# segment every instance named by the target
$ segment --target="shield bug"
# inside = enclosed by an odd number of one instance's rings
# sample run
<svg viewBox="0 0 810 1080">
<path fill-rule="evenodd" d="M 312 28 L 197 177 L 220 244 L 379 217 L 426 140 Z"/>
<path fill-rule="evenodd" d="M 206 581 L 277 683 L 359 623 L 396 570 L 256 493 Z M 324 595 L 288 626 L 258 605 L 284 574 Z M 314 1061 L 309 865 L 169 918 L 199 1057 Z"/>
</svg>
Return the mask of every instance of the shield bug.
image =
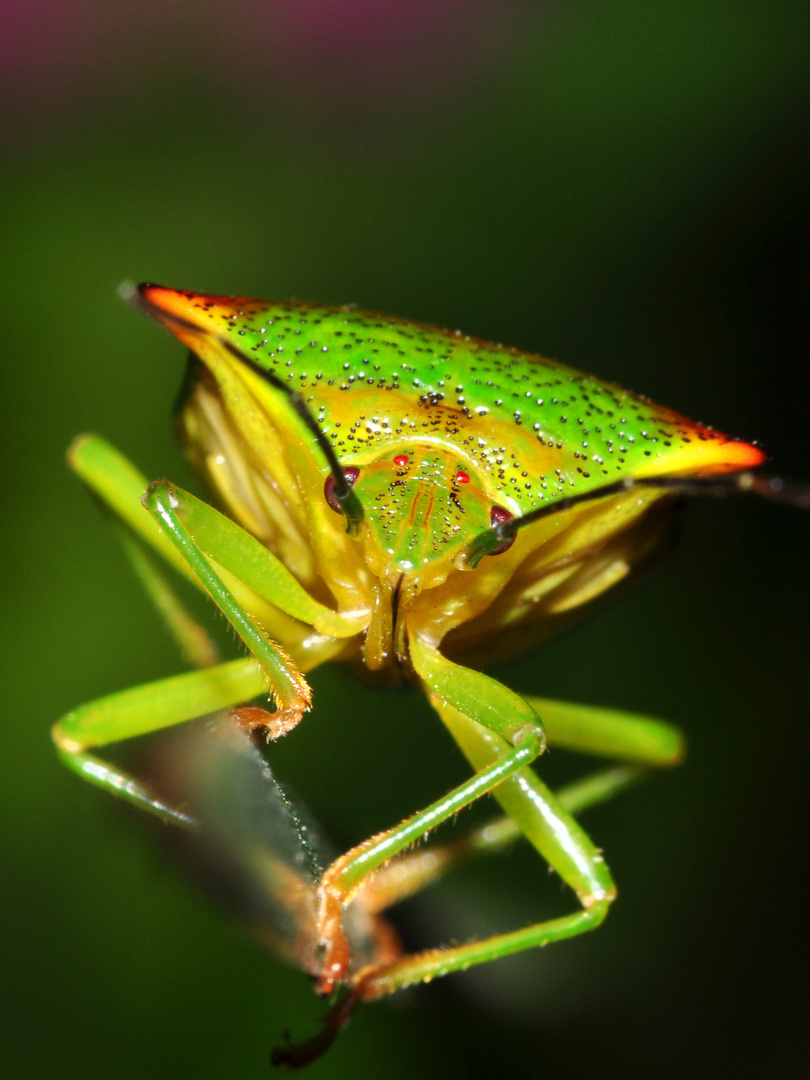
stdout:
<svg viewBox="0 0 810 1080">
<path fill-rule="evenodd" d="M 291 927 L 279 940 L 281 951 L 315 977 L 318 990 L 335 1001 L 323 1033 L 302 1047 L 278 1049 L 275 1060 L 298 1066 L 321 1054 L 359 1001 L 592 929 L 602 922 L 616 893 L 607 864 L 572 814 L 620 791 L 649 769 L 676 763 L 683 753 L 679 731 L 664 722 L 632 714 L 518 695 L 479 668 L 540 641 L 647 562 L 668 536 L 674 505 L 683 495 L 750 492 L 808 507 L 810 490 L 751 472 L 766 459 L 763 451 L 563 364 L 454 333 L 355 309 L 204 295 L 146 284 L 126 295 L 182 341 L 193 354 L 177 416 L 181 438 L 222 512 L 164 480 L 150 484 L 106 441 L 81 436 L 69 451 L 71 466 L 114 513 L 133 563 L 194 671 L 94 701 L 63 718 L 53 734 L 63 760 L 85 778 L 167 820 L 208 835 L 240 832 L 221 805 L 210 820 L 95 756 L 96 747 L 224 711 L 233 727 L 277 738 L 294 728 L 312 704 L 306 672 L 327 661 L 345 662 L 371 677 L 406 679 L 419 685 L 471 764 L 472 777 L 435 802 L 337 858 L 323 871 L 294 872 L 274 855 L 276 900 Z M 477 941 L 405 956 L 377 915 L 471 852 L 494 852 L 519 837 L 526 839 L 574 891 L 580 907 L 564 916 Z M 163 558 L 214 601 L 248 649 L 246 658 L 219 664 L 207 633 L 190 617 L 154 558 Z M 531 767 L 548 742 L 621 763 L 554 794 Z M 489 792 L 501 806 L 504 818 L 453 843 L 410 851 L 430 830 Z M 272 710 L 252 703 L 269 695 Z"/>
</svg>

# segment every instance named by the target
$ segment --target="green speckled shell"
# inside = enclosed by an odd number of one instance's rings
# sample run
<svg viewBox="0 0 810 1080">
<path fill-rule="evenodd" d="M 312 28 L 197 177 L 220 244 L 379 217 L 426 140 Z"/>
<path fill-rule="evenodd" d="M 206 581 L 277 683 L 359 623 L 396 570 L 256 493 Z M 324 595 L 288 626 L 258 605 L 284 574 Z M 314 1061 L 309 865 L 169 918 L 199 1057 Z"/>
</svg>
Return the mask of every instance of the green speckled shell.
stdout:
<svg viewBox="0 0 810 1080">
<path fill-rule="evenodd" d="M 364 670 L 385 670 L 395 654 L 407 667 L 407 638 L 418 637 L 436 648 L 446 637 L 451 655 L 486 661 L 494 640 L 509 653 L 541 638 L 649 560 L 665 539 L 672 501 L 665 491 L 651 488 L 622 490 L 528 524 L 508 547 L 472 565 L 463 558 L 468 546 L 492 524 L 496 506 L 518 516 L 568 496 L 596 493 L 619 479 L 721 473 L 761 463 L 763 451 L 697 424 L 622 389 L 556 362 L 454 333 L 353 309 L 202 295 L 142 285 L 139 301 L 202 359 L 206 372 L 191 384 L 179 422 L 195 463 L 227 510 L 285 563 L 312 594 L 369 622 L 360 656 Z M 345 468 L 354 467 L 355 492 L 366 516 L 358 533 L 348 536 L 344 517 L 329 503 L 324 486 L 330 474 L 328 459 L 285 388 L 298 393 Z"/>
<path fill-rule="evenodd" d="M 759 463 L 761 452 L 618 387 L 557 362 L 467 336 L 361 310 L 296 303 L 279 303 L 171 292 L 178 316 L 184 308 L 199 326 L 228 339 L 254 361 L 299 390 L 344 463 L 362 464 L 418 441 L 454 448 L 461 462 L 481 470 L 495 493 L 522 513 L 553 498 L 595 488 L 627 474 L 642 476 L 683 472 L 720 472 Z"/>
</svg>

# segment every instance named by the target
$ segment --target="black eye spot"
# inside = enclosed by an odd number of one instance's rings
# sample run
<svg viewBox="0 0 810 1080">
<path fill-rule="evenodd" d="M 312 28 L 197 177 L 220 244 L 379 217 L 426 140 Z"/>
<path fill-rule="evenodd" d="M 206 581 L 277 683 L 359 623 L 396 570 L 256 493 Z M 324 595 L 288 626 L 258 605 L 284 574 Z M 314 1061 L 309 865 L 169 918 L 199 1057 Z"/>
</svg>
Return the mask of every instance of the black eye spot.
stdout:
<svg viewBox="0 0 810 1080">
<path fill-rule="evenodd" d="M 505 523 L 513 519 L 514 515 L 505 508 L 498 506 L 492 506 L 490 513 L 490 518 L 491 526 L 494 527 Z M 514 535 L 502 545 L 490 554 L 495 555 L 501 554 L 508 550 L 513 544 L 515 540 Z"/>
<path fill-rule="evenodd" d="M 330 474 L 327 478 L 324 485 L 324 495 L 327 502 L 331 509 L 338 513 L 343 513 L 340 502 L 335 495 L 336 478 Z M 344 468 L 344 474 L 349 484 L 353 486 L 359 475 L 360 471 L 359 467 L 349 466 Z"/>
</svg>

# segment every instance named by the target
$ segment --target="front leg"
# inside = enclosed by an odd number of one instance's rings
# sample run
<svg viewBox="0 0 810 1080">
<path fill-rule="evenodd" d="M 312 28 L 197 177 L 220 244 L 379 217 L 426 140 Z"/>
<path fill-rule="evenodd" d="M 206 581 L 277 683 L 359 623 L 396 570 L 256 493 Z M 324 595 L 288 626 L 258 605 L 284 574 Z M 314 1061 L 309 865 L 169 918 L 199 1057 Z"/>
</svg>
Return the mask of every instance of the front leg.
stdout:
<svg viewBox="0 0 810 1080">
<path fill-rule="evenodd" d="M 459 668 L 464 674 L 463 694 L 470 704 L 477 702 L 479 712 L 498 739 L 498 750 L 470 779 L 427 807 L 392 828 L 370 838 L 335 861 L 322 876 L 320 888 L 319 937 L 325 950 L 318 991 L 327 994 L 348 977 L 349 947 L 342 926 L 342 912 L 372 873 L 468 805 L 522 772 L 545 748 L 545 736 L 535 712 L 525 701 L 486 675 Z M 413 654 L 422 647 L 412 645 Z"/>
<path fill-rule="evenodd" d="M 186 814 L 156 798 L 142 782 L 92 753 L 94 748 L 163 729 L 230 707 L 255 697 L 266 690 L 266 677 L 254 658 L 246 658 L 183 674 L 109 695 L 82 706 L 67 715 L 54 726 L 52 734 L 62 761 L 84 779 L 123 799 L 172 823 L 188 827 L 194 822 Z"/>
<path fill-rule="evenodd" d="M 616 893 L 609 870 L 600 853 L 554 795 L 530 769 L 524 769 L 494 790 L 493 795 L 521 831 L 576 892 L 582 908 L 571 914 L 485 939 L 450 948 L 434 949 L 360 972 L 354 982 L 359 999 L 370 1000 L 418 983 L 522 951 L 570 938 L 597 927 L 604 919 Z M 445 703 L 434 701 L 439 713 L 470 762 L 480 767 L 500 750 L 496 742 L 481 726 Z"/>
<path fill-rule="evenodd" d="M 274 736 L 282 734 L 296 723 L 310 704 L 309 685 L 285 651 L 272 641 L 228 589 L 186 529 L 177 512 L 180 504 L 165 480 L 149 488 L 143 500 L 155 519 L 164 527 L 193 576 L 211 596 L 252 653 L 252 658 L 207 668 L 109 696 L 79 708 L 55 725 L 52 735 L 65 763 L 86 779 L 167 820 L 188 826 L 185 816 L 155 799 L 141 782 L 89 753 L 92 748 L 162 729 L 249 700 L 269 690 L 278 706 L 271 719 Z"/>
<path fill-rule="evenodd" d="M 400 958 L 390 963 L 372 966 L 357 974 L 352 984 L 353 992 L 360 999 L 372 999 L 416 983 L 530 948 L 571 937 L 600 925 L 617 891 L 602 856 L 569 812 L 528 766 L 528 755 L 521 759 L 521 748 L 524 738 L 538 753 L 545 743 L 534 714 L 525 701 L 493 679 L 453 664 L 423 642 L 411 641 L 411 658 L 437 710 L 477 773 L 444 799 L 393 829 L 361 844 L 331 866 L 322 879 L 321 929 L 327 948 L 320 989 L 329 990 L 342 971 L 329 969 L 329 962 L 342 963 L 345 959 L 341 937 L 336 930 L 341 907 L 349 901 L 368 875 L 453 813 L 489 790 L 528 840 L 575 891 L 582 909 L 566 916 L 481 941 Z"/>
<path fill-rule="evenodd" d="M 322 637 L 306 658 L 313 667 L 341 648 L 339 637 L 355 632 L 355 626 L 313 600 L 277 560 L 252 537 L 216 511 L 164 481 L 150 487 L 145 498 L 151 517 L 140 504 L 146 482 L 133 466 L 103 439 L 85 435 L 71 447 L 70 464 L 114 516 L 126 550 L 147 590 L 188 660 L 204 669 L 104 697 L 74 710 L 53 727 L 53 736 L 63 761 L 83 778 L 159 816 L 184 826 L 192 823 L 186 815 L 155 798 L 143 783 L 91 753 L 97 747 L 155 731 L 227 708 L 242 726 L 263 725 L 276 736 L 289 729 L 309 706 L 310 692 L 299 666 L 268 635 L 265 616 L 274 628 L 290 623 L 299 634 L 309 618 L 320 627 Z M 154 555 L 161 556 L 213 598 L 254 656 L 218 666 L 212 642 L 185 610 L 156 564 Z M 276 700 L 276 713 L 233 708 L 269 691 Z M 276 599 L 284 611 L 270 605 Z"/>
<path fill-rule="evenodd" d="M 686 751 L 684 737 L 677 727 L 660 719 L 616 709 L 581 705 L 527 695 L 526 700 L 542 718 L 550 746 L 613 758 L 622 763 L 587 775 L 556 791 L 555 795 L 566 811 L 576 815 L 625 791 L 658 770 L 680 764 Z M 364 886 L 360 899 L 367 910 L 381 911 L 432 883 L 454 866 L 471 858 L 502 851 L 524 835 L 519 825 L 507 815 L 477 827 L 459 838 L 404 854 L 376 873 Z"/>
</svg>

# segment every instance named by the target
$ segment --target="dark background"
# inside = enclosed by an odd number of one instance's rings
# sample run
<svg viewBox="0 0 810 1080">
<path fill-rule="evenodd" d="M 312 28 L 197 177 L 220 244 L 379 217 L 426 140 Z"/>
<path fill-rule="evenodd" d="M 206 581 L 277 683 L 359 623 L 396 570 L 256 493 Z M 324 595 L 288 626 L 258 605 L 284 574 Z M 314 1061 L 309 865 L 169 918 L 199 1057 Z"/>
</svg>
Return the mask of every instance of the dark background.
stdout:
<svg viewBox="0 0 810 1080">
<path fill-rule="evenodd" d="M 615 0 L 611 4 L 339 0 L 108 3 L 0 2 L 2 341 L 4 735 L 1 754 L 3 1073 L 17 1077 L 267 1077 L 267 1051 L 285 1027 L 306 1036 L 322 1011 L 305 978 L 265 956 L 180 878 L 136 818 L 59 766 L 49 741 L 48 725 L 80 701 L 181 668 L 98 512 L 65 467 L 62 454 L 75 432 L 94 429 L 110 437 L 148 473 L 191 483 L 168 420 L 184 359 L 178 344 L 115 299 L 120 281 L 145 279 L 207 291 L 354 303 L 537 350 L 623 383 L 689 415 L 771 447 L 774 472 L 809 478 L 808 7 L 802 2 Z M 599 933 L 367 1007 L 311 1076 L 708 1077 L 712 1075 L 805 1076 L 809 952 L 803 880 L 808 828 L 809 517 L 785 508 L 742 499 L 690 506 L 679 556 L 664 571 L 539 653 L 496 672 L 515 689 L 647 711 L 684 724 L 691 750 L 684 766 L 586 817 L 618 880 L 622 897 Z M 354 842 L 435 796 L 464 773 L 459 755 L 415 691 L 373 692 L 341 671 L 315 673 L 316 709 L 277 751 L 278 765 L 340 843 Z M 519 925 L 536 916 L 535 893 L 559 898 L 560 888 L 526 852 L 465 870 L 405 912 L 404 931 L 416 946 Z"/>
</svg>

